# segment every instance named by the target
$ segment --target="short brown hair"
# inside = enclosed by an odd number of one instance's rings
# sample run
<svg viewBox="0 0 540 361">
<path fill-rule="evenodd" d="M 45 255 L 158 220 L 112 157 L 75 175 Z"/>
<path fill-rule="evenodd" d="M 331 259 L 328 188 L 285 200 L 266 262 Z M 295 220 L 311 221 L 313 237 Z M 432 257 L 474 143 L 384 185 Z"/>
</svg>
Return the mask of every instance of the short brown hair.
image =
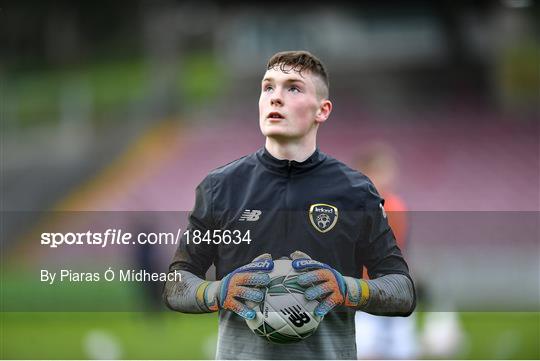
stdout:
<svg viewBox="0 0 540 361">
<path fill-rule="evenodd" d="M 298 72 L 301 76 L 303 71 L 307 70 L 314 74 L 319 76 L 323 81 L 323 82 L 326 87 L 323 97 L 328 97 L 329 89 L 329 83 L 328 74 L 324 65 L 316 56 L 307 51 L 300 50 L 296 51 L 285 51 L 274 54 L 269 60 L 267 66 L 267 70 L 272 69 L 278 69 L 286 74 L 292 70 Z"/>
</svg>

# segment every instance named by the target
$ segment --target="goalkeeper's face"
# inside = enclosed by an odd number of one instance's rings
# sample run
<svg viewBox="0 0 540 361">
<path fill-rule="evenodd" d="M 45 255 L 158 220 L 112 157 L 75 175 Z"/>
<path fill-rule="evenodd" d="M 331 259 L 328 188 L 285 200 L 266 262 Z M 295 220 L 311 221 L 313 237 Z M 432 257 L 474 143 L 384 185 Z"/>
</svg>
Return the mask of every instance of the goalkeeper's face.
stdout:
<svg viewBox="0 0 540 361">
<path fill-rule="evenodd" d="M 289 140 L 293 141 L 316 135 L 317 126 L 327 119 L 331 110 L 331 102 L 323 97 L 325 93 L 324 83 L 320 77 L 304 70 L 301 74 L 293 70 L 285 72 L 276 67 L 266 71 L 261 84 L 261 93 L 259 101 L 259 118 L 261 130 L 264 136 L 284 140 Z"/>
</svg>

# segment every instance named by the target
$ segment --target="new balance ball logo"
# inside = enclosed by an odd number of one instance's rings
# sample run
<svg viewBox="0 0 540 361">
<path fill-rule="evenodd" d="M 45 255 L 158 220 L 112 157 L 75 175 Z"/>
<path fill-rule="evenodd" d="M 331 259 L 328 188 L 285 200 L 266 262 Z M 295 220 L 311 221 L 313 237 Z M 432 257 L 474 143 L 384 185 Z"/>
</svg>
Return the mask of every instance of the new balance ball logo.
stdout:
<svg viewBox="0 0 540 361">
<path fill-rule="evenodd" d="M 294 326 L 299 327 L 301 327 L 306 324 L 310 322 L 311 319 L 307 313 L 302 311 L 302 310 L 299 306 L 295 305 L 281 310 L 282 314 L 290 316 L 287 318 L 292 322 Z"/>
<path fill-rule="evenodd" d="M 248 221 L 252 222 L 254 221 L 258 221 L 262 212 L 261 210 L 252 210 L 246 209 L 242 214 L 240 218 L 239 217 L 239 221 Z"/>
</svg>

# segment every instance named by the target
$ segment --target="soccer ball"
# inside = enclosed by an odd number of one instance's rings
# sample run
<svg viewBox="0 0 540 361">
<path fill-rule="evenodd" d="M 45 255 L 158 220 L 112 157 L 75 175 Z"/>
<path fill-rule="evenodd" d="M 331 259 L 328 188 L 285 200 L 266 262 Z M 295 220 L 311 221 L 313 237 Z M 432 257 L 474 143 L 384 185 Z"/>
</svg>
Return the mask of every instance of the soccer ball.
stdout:
<svg viewBox="0 0 540 361">
<path fill-rule="evenodd" d="M 288 259 L 274 260 L 274 269 L 270 274 L 271 282 L 264 290 L 265 296 L 263 301 L 258 305 L 248 302 L 247 306 L 256 309 L 256 317 L 252 320 L 246 320 L 248 327 L 256 334 L 272 342 L 281 344 L 298 342 L 312 335 L 317 329 L 322 317 L 316 316 L 313 312 L 319 301 L 309 301 L 305 299 L 304 294 L 305 288 L 295 281 L 300 273 L 295 271 L 292 266 L 292 261 Z"/>
</svg>

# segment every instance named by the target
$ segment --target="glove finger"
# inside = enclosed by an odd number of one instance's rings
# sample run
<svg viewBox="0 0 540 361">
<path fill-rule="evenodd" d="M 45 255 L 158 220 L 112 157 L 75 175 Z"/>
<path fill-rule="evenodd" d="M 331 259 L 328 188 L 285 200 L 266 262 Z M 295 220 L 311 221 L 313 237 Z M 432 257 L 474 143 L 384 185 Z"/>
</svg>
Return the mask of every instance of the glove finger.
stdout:
<svg viewBox="0 0 540 361">
<path fill-rule="evenodd" d="M 272 258 L 271 254 L 267 253 L 263 253 L 265 254 L 262 254 L 253 259 L 252 262 L 256 262 L 264 260 L 272 260 Z"/>
<path fill-rule="evenodd" d="M 270 272 L 274 267 L 274 263 L 272 259 L 271 258 L 267 258 L 257 259 L 261 256 L 259 256 L 252 262 L 236 269 L 233 273 L 250 272 Z M 263 256 L 265 255 L 260 255 Z"/>
<path fill-rule="evenodd" d="M 327 265 L 318 261 L 313 260 L 310 258 L 297 258 L 292 261 L 292 267 L 297 271 L 302 272 L 308 270 L 313 269 L 324 268 L 329 269 L 331 268 Z"/>
<path fill-rule="evenodd" d="M 290 258 L 293 260 L 298 259 L 311 259 L 311 257 L 305 253 L 297 250 L 290 254 Z"/>
<path fill-rule="evenodd" d="M 306 299 L 310 301 L 313 300 L 318 299 L 325 295 L 332 293 L 334 290 L 330 288 L 326 282 L 325 283 L 315 286 L 309 287 L 309 288 L 305 290 L 304 295 Z"/>
<path fill-rule="evenodd" d="M 328 312 L 338 305 L 342 304 L 343 302 L 343 296 L 338 292 L 334 292 L 329 296 L 319 303 L 319 305 L 315 308 L 314 312 L 317 316 L 321 317 L 325 316 Z"/>
<path fill-rule="evenodd" d="M 297 283 L 302 286 L 308 286 L 317 283 L 328 281 L 333 278 L 334 278 L 332 272 L 328 270 L 324 269 L 320 269 L 313 271 L 309 272 L 299 275 L 297 279 Z"/>
<path fill-rule="evenodd" d="M 234 292 L 230 296 L 237 297 L 238 297 L 242 299 L 252 301 L 257 303 L 262 302 L 264 298 L 264 294 L 261 290 L 254 288 L 249 287 L 237 286 L 234 290 L 230 290 Z"/>
<path fill-rule="evenodd" d="M 232 285 L 253 286 L 258 287 L 256 286 L 263 287 L 269 284 L 271 280 L 269 275 L 266 273 L 239 273 L 234 275 L 231 279 L 229 288 Z"/>
<path fill-rule="evenodd" d="M 250 320 L 254 319 L 256 315 L 256 312 L 237 300 L 232 297 L 228 297 L 225 301 L 222 308 L 225 309 L 235 312 L 235 313 L 244 318 Z"/>
</svg>

